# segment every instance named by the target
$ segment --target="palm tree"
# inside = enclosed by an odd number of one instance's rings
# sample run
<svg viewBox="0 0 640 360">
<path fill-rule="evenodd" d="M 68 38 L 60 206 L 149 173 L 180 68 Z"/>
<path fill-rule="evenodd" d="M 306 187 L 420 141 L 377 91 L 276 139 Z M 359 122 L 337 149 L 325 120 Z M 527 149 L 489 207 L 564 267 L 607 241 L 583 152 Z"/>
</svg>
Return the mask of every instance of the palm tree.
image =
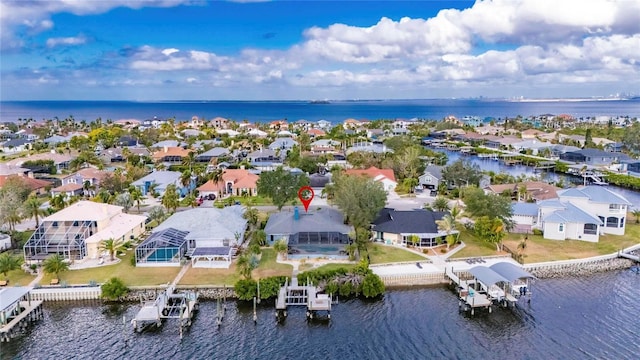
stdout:
<svg viewBox="0 0 640 360">
<path fill-rule="evenodd" d="M 19 269 L 23 260 L 20 257 L 12 255 L 10 252 L 5 252 L 0 255 L 0 271 L 4 276 L 6 280 L 8 276 L 8 272 Z"/>
<path fill-rule="evenodd" d="M 64 194 L 60 193 L 52 198 L 50 202 L 50 204 L 54 209 L 59 211 L 59 210 L 63 209 L 67 205 L 66 200 Z"/>
<path fill-rule="evenodd" d="M 161 203 L 169 210 L 170 210 L 174 213 L 179 205 L 179 196 L 175 185 L 173 184 L 168 185 L 162 198 Z"/>
<path fill-rule="evenodd" d="M 99 250 L 102 251 L 106 251 L 108 252 L 110 257 L 110 261 L 114 261 L 115 260 L 115 256 L 118 252 L 122 250 L 124 245 L 122 241 L 117 241 L 112 238 L 110 238 L 106 240 L 102 240 L 99 245 Z"/>
<path fill-rule="evenodd" d="M 462 214 L 462 209 L 457 205 L 455 205 L 450 211 L 450 215 L 453 219 L 455 221 L 459 220 Z"/>
<path fill-rule="evenodd" d="M 634 217 L 635 217 L 636 221 L 636 223 L 640 223 L 640 209 L 636 209 L 632 211 L 631 212 Z"/>
<path fill-rule="evenodd" d="M 140 207 L 141 203 L 144 198 L 141 191 L 138 187 L 133 187 L 133 188 L 129 190 L 129 193 L 132 201 L 136 204 L 138 212 L 139 214 L 140 212 Z"/>
<path fill-rule="evenodd" d="M 39 216 L 46 216 L 46 210 L 42 209 L 39 200 L 34 196 L 30 196 L 23 204 L 23 209 L 25 217 L 29 218 L 34 217 L 36 223 L 35 227 L 38 228 L 39 226 Z"/>
<path fill-rule="evenodd" d="M 117 195 L 114 201 L 114 204 L 122 207 L 125 209 L 123 209 L 125 213 L 129 213 L 128 212 L 133 203 L 131 195 L 128 193 L 122 193 Z"/>
<path fill-rule="evenodd" d="M 449 210 L 448 200 L 445 197 L 439 196 L 434 200 L 432 207 L 437 211 L 441 211 L 441 212 Z"/>
<path fill-rule="evenodd" d="M 189 189 L 189 194 L 191 194 L 192 188 L 191 184 L 192 182 L 192 174 L 191 170 L 186 170 L 182 173 L 181 178 L 181 184 L 185 187 Z"/>
<path fill-rule="evenodd" d="M 243 218 L 247 220 L 249 224 L 252 228 L 256 226 L 258 224 L 259 218 L 259 214 L 257 209 L 252 207 L 248 207 L 243 215 Z"/>
<path fill-rule="evenodd" d="M 58 254 L 54 254 L 46 258 L 43 262 L 43 269 L 45 273 L 54 274 L 59 280 L 59 274 L 69 270 L 69 265 L 66 261 L 64 257 Z"/>
<path fill-rule="evenodd" d="M 259 261 L 255 254 L 244 253 L 238 257 L 237 264 L 237 268 L 240 275 L 247 279 L 251 279 L 252 275 L 252 271 L 258 266 Z"/>
<path fill-rule="evenodd" d="M 456 226 L 455 221 L 451 215 L 447 214 L 441 220 L 437 220 L 436 223 L 438 226 L 438 230 L 446 232 L 446 236 L 447 250 L 449 250 L 451 245 L 455 242 L 455 238 L 452 236 L 452 232 L 455 230 Z"/>
<path fill-rule="evenodd" d="M 276 253 L 283 256 L 286 260 L 286 256 L 288 251 L 288 245 L 285 239 L 280 239 L 273 244 L 273 248 Z"/>
</svg>

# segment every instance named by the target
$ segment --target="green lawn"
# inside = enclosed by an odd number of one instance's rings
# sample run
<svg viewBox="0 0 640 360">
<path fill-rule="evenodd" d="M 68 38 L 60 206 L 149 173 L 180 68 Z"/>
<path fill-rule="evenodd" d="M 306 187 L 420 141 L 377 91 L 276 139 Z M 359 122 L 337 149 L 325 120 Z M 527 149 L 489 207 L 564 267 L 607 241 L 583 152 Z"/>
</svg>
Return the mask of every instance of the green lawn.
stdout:
<svg viewBox="0 0 640 360">
<path fill-rule="evenodd" d="M 324 271 L 328 271 L 337 269 L 341 268 L 345 268 L 349 270 L 353 269 L 355 266 L 355 264 L 335 263 L 331 263 L 329 264 L 323 265 L 315 269 L 315 270 Z"/>
<path fill-rule="evenodd" d="M 610 254 L 627 247 L 640 243 L 640 225 L 633 223 L 627 223 L 626 228 L 625 235 L 621 236 L 611 235 L 601 235 L 598 243 L 593 243 L 576 240 L 567 240 L 563 241 L 542 239 L 542 236 L 529 235 L 525 252 L 525 263 L 530 263 L 550 261 L 576 259 L 596 256 Z M 522 240 L 522 234 L 509 234 L 504 243 L 511 249 L 516 250 L 518 245 Z"/>
<path fill-rule="evenodd" d="M 22 269 L 17 269 L 7 273 L 8 286 L 27 286 L 36 276 L 31 275 Z M 5 277 L 0 273 L 0 279 L 5 281 Z"/>
<path fill-rule="evenodd" d="M 452 258 L 463 258 L 479 256 L 486 256 L 506 254 L 503 252 L 496 252 L 496 245 L 482 240 L 476 236 L 470 231 L 461 226 L 460 233 L 460 237 L 459 239 L 465 243 L 465 247 L 461 250 L 453 255 L 452 254 Z"/>
<path fill-rule="evenodd" d="M 117 264 L 93 268 L 78 270 L 71 270 L 60 274 L 60 280 L 64 281 L 69 284 L 86 284 L 91 281 L 104 282 L 113 277 L 118 277 L 124 281 L 126 285 L 133 286 L 138 286 L 147 285 L 151 286 L 165 284 L 172 281 L 181 269 L 178 267 L 134 267 L 130 265 L 130 260 L 134 255 L 132 250 L 120 258 L 123 259 Z M 49 284 L 54 275 L 46 274 L 40 283 L 43 285 Z"/>
<path fill-rule="evenodd" d="M 229 269 L 216 269 L 190 268 L 178 284 L 182 285 L 227 285 L 232 286 L 241 278 L 237 271 L 235 261 Z M 276 253 L 270 248 L 263 248 L 259 265 L 252 273 L 253 278 L 256 279 L 274 276 L 292 276 L 293 266 L 286 264 L 281 264 L 276 262 Z"/>
<path fill-rule="evenodd" d="M 367 246 L 369 257 L 370 255 L 371 264 L 375 264 L 397 262 L 418 261 L 423 260 L 426 258 L 419 255 L 403 249 L 395 247 L 389 246 L 384 245 L 376 243 L 369 243 Z"/>
</svg>

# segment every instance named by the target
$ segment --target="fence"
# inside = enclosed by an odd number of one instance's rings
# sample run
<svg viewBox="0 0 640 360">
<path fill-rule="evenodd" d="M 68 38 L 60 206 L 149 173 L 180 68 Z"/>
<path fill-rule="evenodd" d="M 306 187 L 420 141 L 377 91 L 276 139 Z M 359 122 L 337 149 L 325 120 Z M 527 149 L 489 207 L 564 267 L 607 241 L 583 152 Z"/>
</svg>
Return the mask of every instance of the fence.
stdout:
<svg viewBox="0 0 640 360">
<path fill-rule="evenodd" d="M 101 299 L 101 286 L 83 286 L 81 287 L 41 287 L 32 289 L 30 293 L 32 300 L 53 301 L 65 301 Z"/>
<path fill-rule="evenodd" d="M 380 276 L 380 278 L 386 286 L 404 286 L 425 285 L 429 285 L 442 284 L 448 282 L 443 272 L 438 272 L 436 273 L 412 274 L 386 275 Z"/>
</svg>

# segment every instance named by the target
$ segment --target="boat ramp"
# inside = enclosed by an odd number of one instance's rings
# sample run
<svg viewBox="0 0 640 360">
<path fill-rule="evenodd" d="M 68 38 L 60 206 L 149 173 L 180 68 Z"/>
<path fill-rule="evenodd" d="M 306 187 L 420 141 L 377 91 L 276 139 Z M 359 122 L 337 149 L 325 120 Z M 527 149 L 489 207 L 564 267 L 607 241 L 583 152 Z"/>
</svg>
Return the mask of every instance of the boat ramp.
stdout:
<svg viewBox="0 0 640 360">
<path fill-rule="evenodd" d="M 475 266 L 464 272 L 455 272 L 453 267 L 445 267 L 445 275 L 450 279 L 450 284 L 455 285 L 459 301 L 459 310 L 469 311 L 473 316 L 476 308 L 485 308 L 491 314 L 493 305 L 512 307 L 521 299 L 526 298 L 529 303 L 531 299 L 530 280 L 536 278 L 524 270 L 511 263 L 505 262 L 501 262 L 488 266 Z"/>
<path fill-rule="evenodd" d="M 151 301 L 143 302 L 142 307 L 131 322 L 135 331 L 138 332 L 149 326 L 155 325 L 160 328 L 164 319 L 179 319 L 180 331 L 181 337 L 183 328 L 191 325 L 193 314 L 198 308 L 198 293 L 194 291 L 188 291 L 176 292 L 175 286 L 171 285 L 159 294 Z"/>
<path fill-rule="evenodd" d="M 308 319 L 312 319 L 316 318 L 319 312 L 326 312 L 327 318 L 330 319 L 330 315 L 332 303 L 331 295 L 325 294 L 318 294 L 315 286 L 309 283 L 306 285 L 299 285 L 297 277 L 293 277 L 290 284 L 287 282 L 280 288 L 276 302 L 276 316 L 279 320 L 282 314 L 286 318 L 288 306 L 306 306 L 307 310 L 306 315 Z"/>
</svg>

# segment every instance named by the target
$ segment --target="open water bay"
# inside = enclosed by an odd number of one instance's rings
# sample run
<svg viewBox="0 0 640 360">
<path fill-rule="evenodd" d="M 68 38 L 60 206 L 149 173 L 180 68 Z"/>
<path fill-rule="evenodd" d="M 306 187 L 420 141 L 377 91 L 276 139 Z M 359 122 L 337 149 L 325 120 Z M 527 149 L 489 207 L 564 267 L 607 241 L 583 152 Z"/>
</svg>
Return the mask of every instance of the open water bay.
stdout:
<svg viewBox="0 0 640 360">
<path fill-rule="evenodd" d="M 215 326 L 216 302 L 203 302 L 191 328 L 180 339 L 176 321 L 168 321 L 159 329 L 137 334 L 133 332 L 129 322 L 139 308 L 138 304 L 108 305 L 97 303 L 46 303 L 45 318 L 21 337 L 1 345 L 0 356 L 4 359 L 332 359 L 637 359 L 640 352 L 640 276 L 628 270 L 623 270 L 579 278 L 537 280 L 532 288 L 534 292 L 531 303 L 521 302 L 517 309 L 497 309 L 491 314 L 481 311 L 472 316 L 459 313 L 456 296 L 444 287 L 389 290 L 383 299 L 375 301 L 352 300 L 343 302 L 333 308 L 331 322 L 306 322 L 303 308 L 292 310 L 284 323 L 276 324 L 273 307 L 263 303 L 258 312 L 258 323 L 254 326 L 251 307 L 228 301 L 226 316 L 220 329 Z M 123 315 L 128 321 L 123 326 Z"/>
</svg>

